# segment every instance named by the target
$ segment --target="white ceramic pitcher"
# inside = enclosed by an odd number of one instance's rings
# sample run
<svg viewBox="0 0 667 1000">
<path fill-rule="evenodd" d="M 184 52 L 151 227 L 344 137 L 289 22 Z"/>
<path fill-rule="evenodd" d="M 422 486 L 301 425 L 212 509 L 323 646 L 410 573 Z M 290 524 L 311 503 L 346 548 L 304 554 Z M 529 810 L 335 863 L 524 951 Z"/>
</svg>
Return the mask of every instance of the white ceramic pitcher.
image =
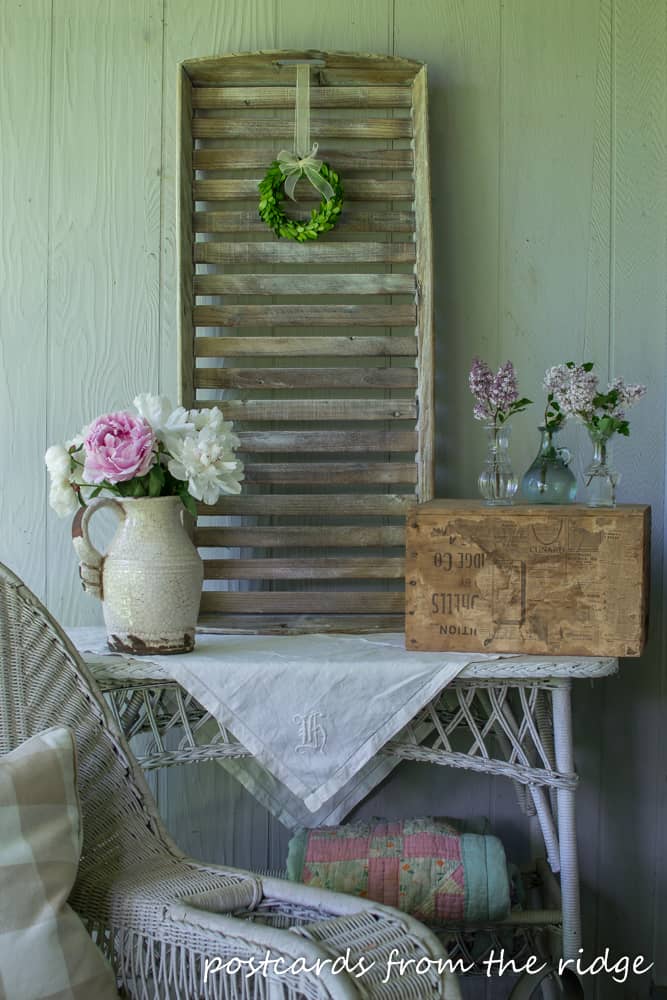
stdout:
<svg viewBox="0 0 667 1000">
<path fill-rule="evenodd" d="M 199 610 L 203 577 L 203 563 L 182 522 L 183 506 L 179 497 L 98 499 L 76 513 L 72 527 L 73 542 L 80 564 L 79 569 L 84 589 L 102 601 L 109 647 L 113 650 L 137 654 L 186 652 L 193 650 L 195 627 Z M 91 543 L 88 532 L 90 519 L 96 511 L 105 506 L 113 509 L 121 521 L 106 554 L 102 555 Z"/>
</svg>

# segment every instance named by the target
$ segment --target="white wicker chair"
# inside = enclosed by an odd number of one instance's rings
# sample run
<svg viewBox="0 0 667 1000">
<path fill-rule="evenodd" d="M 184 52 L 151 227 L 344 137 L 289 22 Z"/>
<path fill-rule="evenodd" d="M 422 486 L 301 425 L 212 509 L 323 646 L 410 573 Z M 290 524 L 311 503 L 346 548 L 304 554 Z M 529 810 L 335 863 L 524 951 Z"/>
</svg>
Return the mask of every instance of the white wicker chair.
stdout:
<svg viewBox="0 0 667 1000">
<path fill-rule="evenodd" d="M 84 824 L 84 846 L 78 879 L 70 901 L 115 967 L 119 983 L 131 998 L 181 1000 L 291 1000 L 296 997 L 395 1000 L 443 997 L 460 1000 L 456 980 L 431 961 L 386 979 L 389 954 L 406 959 L 443 961 L 446 956 L 438 940 L 420 923 L 388 907 L 239 870 L 202 865 L 184 856 L 165 831 L 145 781 L 124 738 L 117 731 L 101 694 L 73 646 L 42 604 L 16 576 L 0 564 L 0 753 L 8 752 L 33 734 L 55 724 L 67 724 L 75 731 L 79 760 L 79 788 Z M 247 975 L 248 965 L 235 974 L 209 966 L 208 981 L 205 976 L 206 959 L 263 961 L 268 951 L 285 966 L 330 960 L 320 973 L 295 970 L 280 976 L 270 964 L 266 974 Z M 374 967 L 361 977 L 331 971 L 331 961 L 349 950 L 349 967 L 362 956 Z"/>
</svg>

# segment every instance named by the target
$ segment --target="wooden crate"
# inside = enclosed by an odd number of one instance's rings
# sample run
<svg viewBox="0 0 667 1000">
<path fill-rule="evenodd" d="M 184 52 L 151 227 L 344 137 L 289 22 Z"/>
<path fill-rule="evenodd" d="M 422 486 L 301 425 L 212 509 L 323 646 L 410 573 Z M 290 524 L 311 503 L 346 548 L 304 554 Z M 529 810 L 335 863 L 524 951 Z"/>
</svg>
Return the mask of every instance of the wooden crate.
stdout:
<svg viewBox="0 0 667 1000">
<path fill-rule="evenodd" d="M 406 644 L 408 649 L 522 653 L 522 654 L 640 656 L 645 642 L 648 610 L 650 507 L 625 504 L 614 509 L 590 508 L 583 505 L 488 507 L 479 502 L 438 500 L 415 507 L 408 513 L 406 545 Z"/>
<path fill-rule="evenodd" d="M 269 631 L 402 629 L 404 618 L 404 523 L 409 503 L 433 497 L 432 292 L 426 72 L 423 64 L 395 57 L 290 51 L 190 60 L 180 66 L 180 397 L 186 407 L 218 404 L 239 433 L 247 477 L 240 497 L 222 498 L 216 508 L 201 507 L 195 536 L 206 566 L 201 623 L 230 630 Z M 319 156 L 341 174 L 346 201 L 336 229 L 305 245 L 277 238 L 258 217 L 258 183 L 281 148 L 290 148 L 294 128 L 295 60 L 311 60 L 311 139 L 320 143 Z M 308 216 L 315 194 L 305 189 L 303 205 L 288 208 L 291 216 Z"/>
</svg>

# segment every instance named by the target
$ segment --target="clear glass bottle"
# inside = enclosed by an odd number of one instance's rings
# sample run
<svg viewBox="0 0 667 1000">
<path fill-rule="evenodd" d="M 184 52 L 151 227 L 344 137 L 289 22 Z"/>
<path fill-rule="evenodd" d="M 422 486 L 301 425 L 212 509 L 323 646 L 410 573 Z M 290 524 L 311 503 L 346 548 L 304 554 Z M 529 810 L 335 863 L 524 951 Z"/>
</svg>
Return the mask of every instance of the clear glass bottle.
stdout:
<svg viewBox="0 0 667 1000">
<path fill-rule="evenodd" d="M 485 425 L 487 435 L 487 455 L 483 469 L 478 478 L 479 492 L 487 505 L 510 505 L 518 489 L 518 480 L 512 469 L 509 453 L 509 445 L 510 427 L 507 423 L 500 425 L 489 423 Z"/>
<path fill-rule="evenodd" d="M 569 466 L 572 456 L 567 448 L 556 447 L 553 440 L 559 430 L 553 430 L 541 425 L 539 429 L 541 436 L 540 445 L 537 455 L 523 477 L 521 489 L 523 497 L 533 503 L 540 504 L 566 504 L 574 502 L 577 490 L 576 478 Z"/>
<path fill-rule="evenodd" d="M 593 447 L 593 459 L 584 472 L 584 483 L 586 490 L 586 505 L 593 507 L 616 507 L 616 489 L 621 475 L 611 466 L 611 437 L 589 427 L 588 431 Z"/>
</svg>

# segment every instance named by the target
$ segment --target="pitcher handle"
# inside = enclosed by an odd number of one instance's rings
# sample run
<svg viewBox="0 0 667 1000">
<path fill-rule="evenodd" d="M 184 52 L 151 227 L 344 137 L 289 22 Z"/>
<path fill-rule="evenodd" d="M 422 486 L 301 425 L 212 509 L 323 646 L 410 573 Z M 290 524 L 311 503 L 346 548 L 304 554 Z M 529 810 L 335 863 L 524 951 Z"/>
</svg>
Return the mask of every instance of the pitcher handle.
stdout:
<svg viewBox="0 0 667 1000">
<path fill-rule="evenodd" d="M 84 508 L 80 508 L 74 517 L 72 525 L 72 537 L 73 545 L 79 560 L 79 573 L 84 591 L 103 601 L 103 591 L 102 576 L 105 557 L 95 548 L 90 539 L 88 528 L 90 519 L 95 512 L 105 506 L 110 507 L 122 521 L 125 517 L 126 513 L 122 503 L 115 499 L 107 498 L 99 498 Z"/>
<path fill-rule="evenodd" d="M 571 451 L 567 447 L 557 448 L 557 455 L 563 462 L 567 466 L 569 465 L 572 459 L 572 455 Z"/>
</svg>

